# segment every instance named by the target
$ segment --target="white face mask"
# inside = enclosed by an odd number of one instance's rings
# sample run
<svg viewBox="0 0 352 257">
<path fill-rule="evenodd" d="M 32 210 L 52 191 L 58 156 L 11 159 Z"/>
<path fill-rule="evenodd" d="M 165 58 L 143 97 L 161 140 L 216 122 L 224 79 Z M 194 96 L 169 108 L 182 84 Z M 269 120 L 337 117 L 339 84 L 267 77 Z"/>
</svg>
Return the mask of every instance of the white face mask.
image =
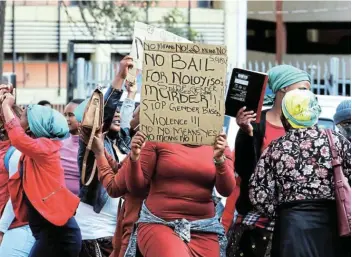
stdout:
<svg viewBox="0 0 352 257">
<path fill-rule="evenodd" d="M 340 133 L 346 138 L 350 141 L 351 141 L 351 121 L 347 121 L 349 122 L 343 122 L 339 124 L 337 124 L 337 127 Z"/>
</svg>

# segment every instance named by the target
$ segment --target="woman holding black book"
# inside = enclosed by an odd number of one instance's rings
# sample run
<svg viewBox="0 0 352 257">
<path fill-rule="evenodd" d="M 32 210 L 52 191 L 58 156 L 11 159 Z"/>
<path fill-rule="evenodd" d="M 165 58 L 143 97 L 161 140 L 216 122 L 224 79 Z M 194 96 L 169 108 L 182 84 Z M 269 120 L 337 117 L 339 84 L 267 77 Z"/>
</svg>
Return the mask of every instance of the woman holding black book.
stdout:
<svg viewBox="0 0 352 257">
<path fill-rule="evenodd" d="M 252 111 L 247 111 L 245 107 L 240 110 L 237 115 L 236 121 L 240 128 L 235 143 L 235 170 L 241 179 L 240 190 L 240 195 L 236 203 L 236 209 L 239 214 L 229 231 L 228 238 L 227 256 L 231 257 L 238 256 L 265 257 L 270 256 L 271 240 L 274 222 L 260 214 L 256 212 L 250 202 L 248 188 L 249 184 L 249 180 L 254 171 L 262 152 L 273 141 L 285 135 L 285 130 L 281 121 L 281 111 L 282 100 L 286 93 L 295 89 L 310 89 L 310 77 L 306 72 L 289 65 L 281 65 L 270 69 L 268 73 L 269 78 L 268 85 L 275 95 L 272 108 L 262 112 L 261 119 L 259 124 L 254 124 L 257 115 Z"/>
</svg>

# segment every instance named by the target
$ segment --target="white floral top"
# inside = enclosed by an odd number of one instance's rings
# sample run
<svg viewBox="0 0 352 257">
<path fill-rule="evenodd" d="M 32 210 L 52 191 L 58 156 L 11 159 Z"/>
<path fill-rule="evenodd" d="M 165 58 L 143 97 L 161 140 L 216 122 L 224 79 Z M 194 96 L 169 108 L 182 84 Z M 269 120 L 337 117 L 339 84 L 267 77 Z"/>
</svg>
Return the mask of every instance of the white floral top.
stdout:
<svg viewBox="0 0 352 257">
<path fill-rule="evenodd" d="M 331 160 L 331 152 L 328 139 L 325 131 L 314 127 L 313 128 L 293 130 L 289 131 L 285 136 L 273 141 L 263 153 L 258 163 L 257 167 L 250 180 L 249 191 L 249 196 L 252 203 L 257 210 L 268 217 L 275 218 L 276 214 L 276 208 L 279 204 L 300 200 L 324 199 L 331 200 L 335 199 L 334 194 L 333 171 Z M 334 141 L 339 155 L 342 160 L 342 165 L 344 173 L 350 183 L 351 175 L 351 147 L 350 142 L 341 135 L 337 133 L 333 132 Z"/>
</svg>

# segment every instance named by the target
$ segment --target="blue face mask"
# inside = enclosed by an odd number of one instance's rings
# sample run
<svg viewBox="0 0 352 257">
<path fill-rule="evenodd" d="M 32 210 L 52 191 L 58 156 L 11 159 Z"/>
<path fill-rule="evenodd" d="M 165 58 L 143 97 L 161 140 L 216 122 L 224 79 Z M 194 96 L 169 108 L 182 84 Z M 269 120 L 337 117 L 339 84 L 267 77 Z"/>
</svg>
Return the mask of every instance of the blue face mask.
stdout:
<svg viewBox="0 0 352 257">
<path fill-rule="evenodd" d="M 347 139 L 351 142 L 351 121 L 346 121 L 348 122 L 343 122 L 337 125 L 337 127 L 340 133 Z"/>
</svg>

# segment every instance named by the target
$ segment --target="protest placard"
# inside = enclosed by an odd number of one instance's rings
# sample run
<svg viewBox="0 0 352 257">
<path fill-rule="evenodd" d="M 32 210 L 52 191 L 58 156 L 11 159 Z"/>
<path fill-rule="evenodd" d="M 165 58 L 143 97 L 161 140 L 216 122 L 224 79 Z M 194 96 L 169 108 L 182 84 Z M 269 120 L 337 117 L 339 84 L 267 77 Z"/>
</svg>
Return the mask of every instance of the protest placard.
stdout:
<svg viewBox="0 0 352 257">
<path fill-rule="evenodd" d="M 142 94 L 140 119 L 141 129 L 148 137 L 149 141 L 156 141 L 198 145 L 210 145 L 214 143 L 215 138 L 222 130 L 224 118 L 224 96 L 227 64 L 226 47 L 213 45 L 144 41 L 144 53 L 142 83 Z"/>
<path fill-rule="evenodd" d="M 136 75 L 138 70 L 142 70 L 143 64 L 144 41 L 148 40 L 153 41 L 177 42 L 192 43 L 189 40 L 179 36 L 160 28 L 140 22 L 135 22 L 134 27 L 134 31 L 131 51 L 130 55 L 134 60 L 134 65 L 133 69 L 130 69 L 126 79 L 127 81 L 134 82 Z"/>
</svg>

